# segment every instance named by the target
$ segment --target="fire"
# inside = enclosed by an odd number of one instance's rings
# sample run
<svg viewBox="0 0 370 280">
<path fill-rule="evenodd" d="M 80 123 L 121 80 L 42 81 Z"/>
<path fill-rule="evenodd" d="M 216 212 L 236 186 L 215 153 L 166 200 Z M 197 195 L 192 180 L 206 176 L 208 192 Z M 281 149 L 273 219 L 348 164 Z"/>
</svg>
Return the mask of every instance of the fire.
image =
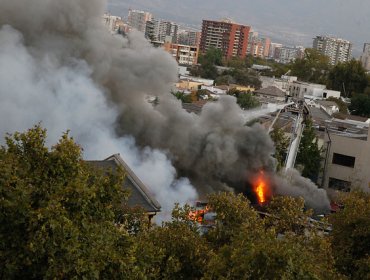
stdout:
<svg viewBox="0 0 370 280">
<path fill-rule="evenodd" d="M 266 202 L 265 190 L 266 186 L 264 181 L 260 180 L 262 181 L 259 181 L 257 186 L 256 188 L 256 192 L 258 200 L 259 203 L 262 204 L 265 202 Z"/>
<path fill-rule="evenodd" d="M 202 203 L 198 202 L 197 201 L 196 209 L 195 207 L 194 211 L 190 211 L 188 216 L 190 220 L 197 221 L 195 222 L 201 223 L 203 222 L 204 216 L 205 214 L 209 212 L 209 208 L 208 205 L 202 205 Z"/>
<path fill-rule="evenodd" d="M 260 205 L 264 204 L 267 200 L 270 192 L 269 189 L 268 184 L 263 172 L 261 171 L 254 185 L 254 190 L 256 194 L 258 202 Z"/>
</svg>

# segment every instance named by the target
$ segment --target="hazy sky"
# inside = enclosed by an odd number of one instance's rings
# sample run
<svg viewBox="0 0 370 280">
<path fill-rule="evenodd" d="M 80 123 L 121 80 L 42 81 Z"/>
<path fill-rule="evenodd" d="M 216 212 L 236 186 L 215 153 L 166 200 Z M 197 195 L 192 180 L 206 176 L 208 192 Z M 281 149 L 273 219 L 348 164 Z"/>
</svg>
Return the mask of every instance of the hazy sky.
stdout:
<svg viewBox="0 0 370 280">
<path fill-rule="evenodd" d="M 127 17 L 128 8 L 149 10 L 157 17 L 194 25 L 200 27 L 202 19 L 219 19 L 223 17 L 228 17 L 240 23 L 249 25 L 260 34 L 270 36 L 274 41 L 289 44 L 296 44 L 308 47 L 312 45 L 312 38 L 318 35 L 332 35 L 352 41 L 354 45 L 354 55 L 359 56 L 364 42 L 370 42 L 370 0 L 244 0 L 190 0 L 186 1 L 176 0 L 108 0 L 108 10 L 113 14 Z"/>
</svg>

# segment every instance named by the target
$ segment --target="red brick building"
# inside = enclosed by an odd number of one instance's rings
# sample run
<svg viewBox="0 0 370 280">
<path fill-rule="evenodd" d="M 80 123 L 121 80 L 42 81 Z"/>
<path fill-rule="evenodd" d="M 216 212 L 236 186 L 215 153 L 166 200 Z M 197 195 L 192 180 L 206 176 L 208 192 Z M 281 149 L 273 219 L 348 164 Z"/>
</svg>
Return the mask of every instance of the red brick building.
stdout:
<svg viewBox="0 0 370 280">
<path fill-rule="evenodd" d="M 228 59 L 232 57 L 238 57 L 245 58 L 248 44 L 248 38 L 250 30 L 250 26 L 246 26 L 233 23 L 229 21 L 219 21 L 203 20 L 201 37 L 200 46 L 200 52 L 205 53 L 209 49 L 213 47 L 221 50 L 224 57 Z"/>
</svg>

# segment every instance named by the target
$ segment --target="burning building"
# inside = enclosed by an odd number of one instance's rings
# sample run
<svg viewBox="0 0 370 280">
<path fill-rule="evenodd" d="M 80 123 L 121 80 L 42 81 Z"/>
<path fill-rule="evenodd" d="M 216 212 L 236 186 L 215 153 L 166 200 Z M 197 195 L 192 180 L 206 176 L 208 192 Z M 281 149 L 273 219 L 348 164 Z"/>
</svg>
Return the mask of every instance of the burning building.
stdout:
<svg viewBox="0 0 370 280">
<path fill-rule="evenodd" d="M 174 202 L 196 201 L 197 196 L 220 190 L 243 191 L 244 187 L 240 182 L 244 178 L 252 178 L 257 170 L 264 169 L 274 181 L 280 181 L 274 192 L 278 193 L 303 196 L 314 207 L 328 207 L 329 203 L 325 194 L 293 172 L 285 180 L 275 174 L 274 146 L 267 132 L 259 125 L 245 126 L 244 113 L 230 95 L 216 102 L 204 105 L 201 115 L 190 114 L 183 110 L 180 102 L 170 94 L 170 89 L 177 77 L 177 64 L 165 51 L 153 48 L 140 32 L 132 32 L 126 37 L 109 34 L 101 21 L 105 8 L 105 0 L 34 0 L 33 4 L 24 9 L 24 0 L 5 0 L 0 3 L 0 118 L 8 120 L 0 125 L 0 134 L 27 129 L 40 121 L 47 129 L 52 144 L 63 131 L 69 130 L 76 141 L 84 147 L 85 157 L 89 159 L 103 158 L 117 152 L 123 153 L 129 164 L 154 193 L 155 198 L 162 204 L 164 210 L 172 207 Z M 153 106 L 147 102 L 147 95 L 157 96 L 158 105 Z"/>
</svg>

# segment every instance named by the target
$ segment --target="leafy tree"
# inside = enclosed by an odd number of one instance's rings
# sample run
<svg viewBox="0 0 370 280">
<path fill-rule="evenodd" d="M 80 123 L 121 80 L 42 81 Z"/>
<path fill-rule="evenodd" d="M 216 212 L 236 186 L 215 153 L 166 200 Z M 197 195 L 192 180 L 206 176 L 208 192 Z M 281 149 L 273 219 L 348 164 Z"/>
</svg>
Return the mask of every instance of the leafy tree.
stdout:
<svg viewBox="0 0 370 280">
<path fill-rule="evenodd" d="M 366 117 L 370 117 L 370 96 L 363 94 L 354 94 L 351 99 L 351 103 L 349 107 L 351 114 Z"/>
<path fill-rule="evenodd" d="M 138 265 L 142 274 L 141 276 L 146 279 L 199 279 L 204 275 L 208 261 L 212 253 L 205 238 L 199 235 L 198 228 L 195 222 L 188 219 L 190 207 L 186 205 L 183 209 L 177 205 L 173 211 L 172 217 L 172 221 L 166 222 L 160 227 L 156 227 L 149 231 L 139 235 L 137 255 Z"/>
<path fill-rule="evenodd" d="M 300 142 L 299 149 L 297 156 L 296 164 L 300 164 L 303 165 L 303 169 L 302 174 L 305 177 L 310 178 L 314 182 L 316 182 L 320 170 L 321 156 L 321 151 L 318 146 L 318 139 L 313 128 L 311 119 L 307 119 L 305 122 L 305 127 L 303 131 L 302 137 Z"/>
<path fill-rule="evenodd" d="M 179 92 L 172 92 L 172 93 L 177 99 L 181 100 L 182 103 L 192 103 L 192 99 L 191 94 L 186 94 L 183 92 L 177 91 Z"/>
<path fill-rule="evenodd" d="M 212 242 L 215 253 L 209 261 L 204 279 L 340 279 L 333 266 L 333 259 L 331 255 L 330 244 L 327 237 L 320 236 L 314 227 L 307 236 L 302 230 L 295 230 L 296 220 L 300 225 L 305 224 L 311 213 L 303 211 L 303 201 L 298 199 L 276 199 L 271 209 L 276 217 L 262 219 L 242 195 L 226 194 L 211 195 L 210 200 L 211 208 L 217 213 L 215 226 L 206 237 Z M 277 233 L 284 232 L 283 236 Z"/>
<path fill-rule="evenodd" d="M 298 77 L 298 79 L 303 81 L 316 83 L 323 84 L 327 84 L 327 75 L 330 68 L 329 58 L 316 50 L 308 48 L 305 51 L 303 58 L 299 58 L 297 59 L 289 65 L 291 70 L 291 74 Z"/>
<path fill-rule="evenodd" d="M 220 66 L 224 65 L 223 64 L 222 58 L 223 59 L 221 50 L 216 48 L 210 48 L 205 54 L 200 56 L 199 59 L 199 63 L 202 65 L 206 64 L 210 64 Z"/>
<path fill-rule="evenodd" d="M 207 238 L 215 248 L 219 248 L 227 244 L 235 237 L 245 222 L 250 228 L 257 228 L 262 226 L 259 216 L 255 209 L 251 207 L 250 202 L 246 197 L 241 194 L 237 195 L 232 193 L 220 193 L 218 194 L 213 194 L 209 196 L 209 207 L 217 214 L 215 220 L 215 227 L 208 232 Z"/>
<path fill-rule="evenodd" d="M 226 85 L 235 84 L 236 82 L 236 81 L 232 75 L 228 74 L 224 75 L 222 75 L 218 76 L 215 80 L 215 85 Z"/>
<path fill-rule="evenodd" d="M 242 109 L 248 109 L 255 108 L 259 106 L 260 106 L 260 102 L 254 97 L 249 93 L 243 93 L 239 95 L 237 99 L 237 102 Z"/>
<path fill-rule="evenodd" d="M 331 235 L 332 237 L 332 242 L 333 252 L 338 270 L 353 279 L 370 279 L 370 194 L 359 191 L 355 191 L 347 194 L 343 194 L 340 199 L 340 203 L 343 204 L 343 209 L 334 214 L 329 217 L 329 220 L 332 224 L 333 230 Z"/>
<path fill-rule="evenodd" d="M 249 93 L 243 92 L 239 90 L 235 89 L 230 89 L 227 94 L 230 95 L 234 96 L 237 98 L 237 102 L 242 109 L 249 109 L 254 108 L 260 106 L 260 104 L 258 100 L 253 96 Z"/>
<path fill-rule="evenodd" d="M 259 78 L 258 75 L 258 73 L 252 70 L 245 70 L 237 69 L 234 69 L 228 73 L 234 78 L 236 84 L 248 86 L 249 85 L 251 85 L 258 89 L 261 87 L 262 83 Z"/>
<path fill-rule="evenodd" d="M 229 67 L 237 69 L 245 69 L 246 67 L 246 60 L 239 57 L 232 57 L 232 58 L 228 60 L 226 65 Z"/>
<path fill-rule="evenodd" d="M 328 78 L 328 87 L 335 90 L 341 91 L 342 95 L 350 97 L 355 93 L 364 93 L 365 89 L 368 84 L 368 78 L 365 70 L 360 62 L 353 59 L 352 60 L 344 63 L 339 63 L 333 67 L 329 73 Z"/>
<path fill-rule="evenodd" d="M 338 98 L 332 97 L 330 97 L 325 100 L 330 101 L 331 101 L 335 102 L 338 106 L 339 108 L 339 112 L 344 114 L 348 114 L 348 107 L 346 103 L 340 99 Z"/>
<path fill-rule="evenodd" d="M 197 72 L 198 75 L 204 78 L 213 79 L 217 78 L 218 74 L 217 70 L 216 65 L 218 66 L 222 65 L 222 59 L 223 59 L 221 50 L 214 48 L 210 48 L 205 54 L 200 56 L 199 58 L 199 62 L 201 65 Z"/>
<path fill-rule="evenodd" d="M 284 131 L 282 129 L 274 128 L 270 134 L 270 136 L 273 141 L 275 145 L 275 152 L 274 157 L 276 158 L 277 162 L 277 170 L 280 170 L 284 165 L 288 147 L 289 147 L 289 138 L 284 135 Z"/>
<path fill-rule="evenodd" d="M 304 210 L 304 198 L 295 198 L 287 196 L 274 196 L 267 207 L 267 212 L 271 215 L 266 217 L 265 221 L 267 225 L 273 226 L 278 233 L 287 233 L 304 234 L 306 230 L 311 230 L 316 231 L 316 228 L 309 228 L 309 219 L 313 213 L 311 210 Z"/>
<path fill-rule="evenodd" d="M 92 169 L 82 160 L 80 147 L 66 133 L 50 151 L 45 145 L 47 132 L 38 125 L 26 132 L 6 136 L 6 146 L 0 148 L 0 259 L 1 263 L 0 274 L 1 279 L 40 279 L 45 278 L 60 279 L 81 278 L 94 279 L 103 278 L 120 279 L 131 275 L 133 261 L 133 244 L 126 228 L 116 219 L 121 211 L 120 207 L 127 197 L 122 188 L 123 172 L 107 175 Z"/>
</svg>

